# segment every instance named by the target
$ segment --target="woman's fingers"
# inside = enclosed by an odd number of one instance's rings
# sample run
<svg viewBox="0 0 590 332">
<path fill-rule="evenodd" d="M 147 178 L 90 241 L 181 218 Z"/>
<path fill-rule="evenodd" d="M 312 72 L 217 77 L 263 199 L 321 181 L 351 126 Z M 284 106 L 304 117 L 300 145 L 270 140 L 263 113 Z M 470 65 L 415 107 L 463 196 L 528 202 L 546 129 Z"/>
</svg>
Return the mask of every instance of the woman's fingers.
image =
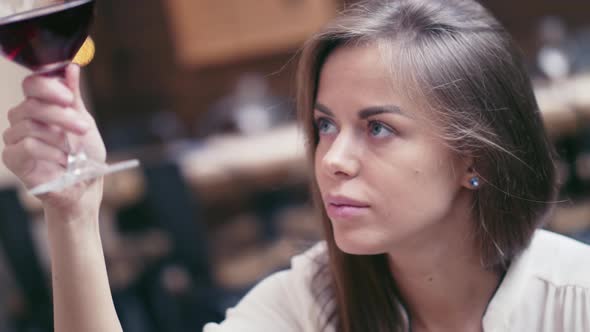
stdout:
<svg viewBox="0 0 590 332">
<path fill-rule="evenodd" d="M 13 145 L 5 146 L 2 155 L 3 162 L 13 173 L 26 182 L 27 176 L 38 170 L 40 165 L 53 165 L 54 170 L 58 166 L 62 169 L 67 166 L 67 153 L 38 139 L 31 137 L 26 137 L 18 143 Z M 31 183 L 24 183 L 28 185 Z"/>
<path fill-rule="evenodd" d="M 71 106 L 75 100 L 73 93 L 63 80 L 57 77 L 47 77 L 39 75 L 28 76 L 24 81 L 22 85 L 24 93 L 26 97 L 40 100 L 46 103 L 60 105 L 65 107 L 67 106 Z"/>
<path fill-rule="evenodd" d="M 66 131 L 73 132 L 79 135 L 85 134 L 90 127 L 88 116 L 79 112 L 74 111 L 72 108 L 59 106 L 52 104 L 48 104 L 36 99 L 29 98 L 20 105 L 12 109 L 8 113 L 8 119 L 11 125 L 14 126 L 21 121 L 32 120 L 42 123 L 49 126 L 56 126 L 61 128 Z"/>
<path fill-rule="evenodd" d="M 65 133 L 57 127 L 53 126 L 49 126 L 34 120 L 28 120 L 28 119 L 19 122 L 5 131 L 3 135 L 4 145 L 12 145 L 16 144 L 27 137 L 32 137 L 40 140 L 59 149 L 66 151 L 67 148 L 66 137 Z"/>
</svg>

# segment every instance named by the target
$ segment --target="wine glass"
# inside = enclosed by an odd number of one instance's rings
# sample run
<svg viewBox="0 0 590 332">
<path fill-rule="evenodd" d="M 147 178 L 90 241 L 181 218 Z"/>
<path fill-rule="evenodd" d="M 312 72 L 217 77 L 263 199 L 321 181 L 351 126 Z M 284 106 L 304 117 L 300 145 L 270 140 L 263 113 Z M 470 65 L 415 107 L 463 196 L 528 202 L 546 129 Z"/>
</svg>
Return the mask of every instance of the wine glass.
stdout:
<svg viewBox="0 0 590 332">
<path fill-rule="evenodd" d="M 88 36 L 88 32 L 94 15 L 95 0 L 50 1 L 46 0 L 12 0 L 13 5 L 9 6 L 3 0 L 4 4 L 0 4 L 0 10 L 9 11 L 10 15 L 2 17 L 3 13 L 0 11 L 0 54 L 40 75 L 63 77 L 67 66 L 72 60 Z M 89 159 L 82 149 L 74 152 L 66 136 L 68 148 L 67 168 L 63 174 L 58 178 L 28 190 L 32 195 L 39 195 L 51 192 L 58 192 L 77 183 L 99 177 L 111 173 L 138 166 L 139 160 L 130 160 L 110 165 Z"/>
</svg>

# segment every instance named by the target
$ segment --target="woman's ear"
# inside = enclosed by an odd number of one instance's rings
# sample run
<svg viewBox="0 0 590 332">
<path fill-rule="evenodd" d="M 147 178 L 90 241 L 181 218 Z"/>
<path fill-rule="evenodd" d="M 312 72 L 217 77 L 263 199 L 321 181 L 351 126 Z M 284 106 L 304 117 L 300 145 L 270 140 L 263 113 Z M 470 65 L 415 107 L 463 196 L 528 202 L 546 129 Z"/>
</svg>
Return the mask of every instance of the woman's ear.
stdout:
<svg viewBox="0 0 590 332">
<path fill-rule="evenodd" d="M 461 183 L 465 188 L 473 190 L 476 190 L 480 187 L 481 183 L 481 178 L 479 175 L 472 166 L 470 166 L 465 173 L 461 182 Z"/>
<path fill-rule="evenodd" d="M 465 171 L 461 183 L 465 188 L 469 189 L 474 190 L 478 189 L 481 184 L 481 179 L 479 175 L 476 171 L 474 167 L 475 162 L 473 157 L 465 157 L 464 160 L 464 169 Z"/>
</svg>

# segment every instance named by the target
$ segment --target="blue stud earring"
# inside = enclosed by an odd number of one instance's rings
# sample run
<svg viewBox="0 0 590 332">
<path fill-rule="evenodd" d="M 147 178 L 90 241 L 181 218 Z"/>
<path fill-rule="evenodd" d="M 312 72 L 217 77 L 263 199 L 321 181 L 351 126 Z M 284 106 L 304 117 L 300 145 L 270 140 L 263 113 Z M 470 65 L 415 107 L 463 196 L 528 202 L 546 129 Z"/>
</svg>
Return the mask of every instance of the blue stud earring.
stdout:
<svg viewBox="0 0 590 332">
<path fill-rule="evenodd" d="M 469 181 L 472 187 L 477 188 L 478 188 L 480 184 L 479 179 L 477 176 L 473 176 L 475 177 L 472 177 Z"/>
</svg>

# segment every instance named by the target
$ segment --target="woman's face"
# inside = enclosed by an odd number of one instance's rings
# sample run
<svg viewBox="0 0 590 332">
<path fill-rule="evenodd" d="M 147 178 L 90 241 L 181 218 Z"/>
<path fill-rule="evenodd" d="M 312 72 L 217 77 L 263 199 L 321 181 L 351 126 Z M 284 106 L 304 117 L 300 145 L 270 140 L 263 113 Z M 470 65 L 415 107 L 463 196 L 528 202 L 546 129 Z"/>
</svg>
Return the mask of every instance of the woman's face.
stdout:
<svg viewBox="0 0 590 332">
<path fill-rule="evenodd" d="M 376 47 L 345 47 L 337 50 L 329 56 L 321 72 L 314 118 L 319 139 L 315 154 L 315 171 L 324 206 L 333 226 L 335 241 L 342 251 L 354 254 L 373 254 L 389 252 L 404 241 L 415 239 L 424 240 L 426 234 L 435 235 L 437 229 L 447 220 L 466 214 L 456 213 L 458 197 L 465 195 L 470 175 L 468 162 L 454 153 L 442 143 L 435 130 L 419 117 L 427 116 L 425 112 L 399 96 L 393 90 L 388 68 L 381 60 Z M 462 210 L 468 210 L 463 203 Z"/>
</svg>

